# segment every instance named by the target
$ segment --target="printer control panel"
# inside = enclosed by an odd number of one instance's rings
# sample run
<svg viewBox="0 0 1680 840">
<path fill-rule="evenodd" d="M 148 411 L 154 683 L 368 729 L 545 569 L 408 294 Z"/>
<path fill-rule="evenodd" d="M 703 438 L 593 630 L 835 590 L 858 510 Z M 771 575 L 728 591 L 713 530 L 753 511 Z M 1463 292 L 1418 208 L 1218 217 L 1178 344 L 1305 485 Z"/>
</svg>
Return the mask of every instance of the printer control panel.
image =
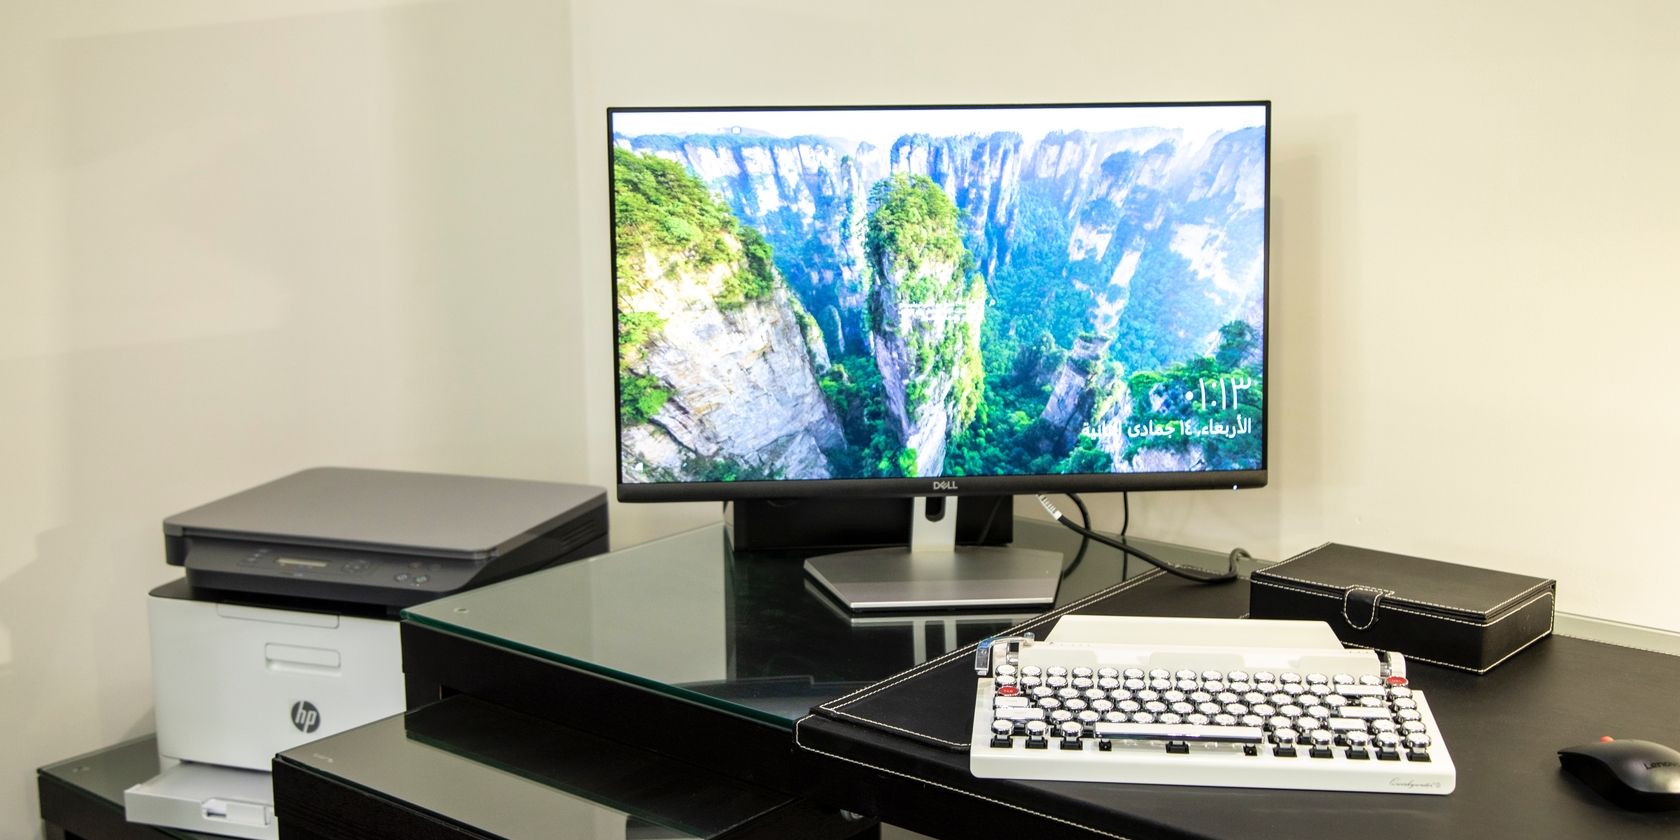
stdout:
<svg viewBox="0 0 1680 840">
<path fill-rule="evenodd" d="M 205 573 L 221 573 L 315 582 L 341 587 L 364 587 L 438 593 L 452 592 L 466 585 L 483 569 L 487 560 L 445 559 L 382 555 L 371 552 L 299 546 L 278 546 L 247 542 L 199 538 L 194 540 L 185 564 L 190 571 Z"/>
</svg>

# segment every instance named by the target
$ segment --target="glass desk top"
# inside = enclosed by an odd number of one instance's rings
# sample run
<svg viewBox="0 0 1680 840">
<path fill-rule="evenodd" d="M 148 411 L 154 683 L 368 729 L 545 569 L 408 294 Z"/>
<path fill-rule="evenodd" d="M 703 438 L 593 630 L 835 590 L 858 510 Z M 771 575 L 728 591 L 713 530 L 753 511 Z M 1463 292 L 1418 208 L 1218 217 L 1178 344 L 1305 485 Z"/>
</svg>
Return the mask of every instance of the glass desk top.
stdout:
<svg viewBox="0 0 1680 840">
<path fill-rule="evenodd" d="M 819 704 L 996 633 L 1032 617 L 1037 610 L 933 611 L 909 614 L 851 614 L 820 589 L 803 571 L 804 552 L 737 552 L 732 549 L 727 526 L 717 523 L 433 601 L 404 611 L 405 620 L 617 679 L 785 728 Z M 1151 568 L 1093 541 L 1075 564 L 1082 538 L 1055 523 L 1017 518 L 1013 545 L 1063 552 L 1064 571 L 1056 602 L 1063 605 Z M 1227 554 L 1134 538 L 1127 541 L 1171 563 L 1223 571 Z"/>
<path fill-rule="evenodd" d="M 458 696 L 281 752 L 278 760 L 428 812 L 494 837 L 635 838 L 705 838 L 729 835 L 786 804 L 787 796 L 686 764 L 462 696 Z"/>
<path fill-rule="evenodd" d="M 78 805 L 123 818 L 124 812 L 124 790 L 157 776 L 161 771 L 155 736 L 149 735 L 39 768 L 38 775 L 60 785 L 81 797 Z M 149 831 L 159 836 L 189 840 L 219 840 L 216 836 L 183 830 L 152 826 L 136 827 L 135 837 Z M 43 795 L 43 820 L 56 825 L 68 815 L 56 813 Z"/>
</svg>

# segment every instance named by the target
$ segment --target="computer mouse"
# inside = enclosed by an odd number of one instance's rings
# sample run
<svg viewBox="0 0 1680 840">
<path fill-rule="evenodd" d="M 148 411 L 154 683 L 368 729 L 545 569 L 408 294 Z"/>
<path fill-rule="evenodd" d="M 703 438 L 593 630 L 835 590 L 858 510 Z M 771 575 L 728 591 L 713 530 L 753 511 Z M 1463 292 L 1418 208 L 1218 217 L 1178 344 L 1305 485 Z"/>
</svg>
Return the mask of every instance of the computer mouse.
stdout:
<svg viewBox="0 0 1680 840">
<path fill-rule="evenodd" d="M 1680 809 L 1680 752 L 1661 744 L 1643 740 L 1606 738 L 1598 742 L 1559 750 L 1558 755 L 1563 769 L 1578 778 L 1590 788 L 1623 808 L 1648 811 Z"/>
</svg>

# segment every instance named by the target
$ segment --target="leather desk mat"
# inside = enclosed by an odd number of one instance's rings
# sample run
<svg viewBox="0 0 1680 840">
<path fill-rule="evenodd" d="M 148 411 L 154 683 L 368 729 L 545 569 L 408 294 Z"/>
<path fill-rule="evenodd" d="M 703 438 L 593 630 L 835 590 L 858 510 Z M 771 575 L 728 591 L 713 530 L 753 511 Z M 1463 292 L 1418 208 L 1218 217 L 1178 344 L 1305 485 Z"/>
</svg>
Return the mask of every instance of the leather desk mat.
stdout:
<svg viewBox="0 0 1680 840">
<path fill-rule="evenodd" d="M 1555 750 L 1610 735 L 1680 745 L 1680 657 L 1564 637 L 1549 637 L 1484 676 L 1418 663 L 1407 664 L 1414 686 L 1427 695 L 1458 772 L 1456 792 L 1445 796 L 981 779 L 969 774 L 967 748 L 974 689 L 973 644 L 817 708 L 795 724 L 795 743 L 844 806 L 910 829 L 943 837 L 995 836 L 1004 831 L 1031 830 L 1057 837 L 1196 838 L 1424 837 L 1487 840 L 1503 837 L 1673 837 L 1680 828 L 1680 811 L 1656 813 L 1623 812 L 1560 770 Z M 1029 630 L 1042 639 L 1062 613 L 1230 617 L 1247 613 L 1247 582 L 1206 586 L 1151 572 L 1025 623 L 1003 636 Z"/>
</svg>

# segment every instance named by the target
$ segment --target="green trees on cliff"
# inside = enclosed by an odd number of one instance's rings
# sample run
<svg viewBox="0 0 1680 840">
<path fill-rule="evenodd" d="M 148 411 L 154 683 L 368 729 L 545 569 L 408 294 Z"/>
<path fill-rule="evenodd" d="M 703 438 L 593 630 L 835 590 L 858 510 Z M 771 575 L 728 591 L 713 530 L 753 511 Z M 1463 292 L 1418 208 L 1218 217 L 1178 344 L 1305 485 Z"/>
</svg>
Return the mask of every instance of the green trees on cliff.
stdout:
<svg viewBox="0 0 1680 840">
<path fill-rule="evenodd" d="M 721 263 L 733 263 L 733 271 L 726 276 L 716 302 L 724 309 L 738 308 L 747 301 L 767 298 L 775 288 L 772 248 L 756 230 L 742 225 L 726 205 L 716 199 L 702 182 L 677 163 L 652 155 L 615 148 L 613 152 L 614 182 L 614 217 L 618 281 L 632 292 L 645 287 L 647 257 L 671 264 L 684 264 L 701 273 Z"/>
<path fill-rule="evenodd" d="M 948 400 L 951 419 L 950 433 L 958 433 L 973 421 L 982 402 L 985 378 L 978 329 L 987 298 L 987 289 L 962 238 L 961 213 L 949 196 L 927 177 L 897 174 L 876 183 L 871 190 L 865 244 L 869 264 L 896 284 L 890 301 L 879 277 L 870 292 L 871 329 L 895 332 L 906 348 L 912 365 L 905 377 L 905 409 L 913 423 L 917 411 L 936 395 Z"/>
<path fill-rule="evenodd" d="M 1071 222 L 1041 188 L 1019 194 L 1012 243 L 990 277 L 982 277 L 963 235 L 968 223 L 951 196 L 928 177 L 898 173 L 876 182 L 868 192 L 868 213 L 842 226 L 845 237 L 862 236 L 864 256 L 862 316 L 849 309 L 873 336 L 834 343 L 832 351 L 811 355 L 818 386 L 840 424 L 845 446 L 825 452 L 836 477 L 910 477 L 923 468 L 888 406 L 899 399 L 887 389 L 902 388 L 904 414 L 913 431 L 931 402 L 948 415 L 943 475 L 1111 472 L 1115 467 L 1115 419 L 1125 418 L 1123 461 L 1150 450 L 1213 469 L 1241 469 L 1259 463 L 1262 382 L 1259 332 L 1243 320 L 1233 320 L 1218 329 L 1216 347 L 1206 348 L 1209 333 L 1156 335 L 1173 317 L 1151 317 L 1124 331 L 1098 363 L 1113 366 L 1090 380 L 1098 404 L 1065 421 L 1043 419 L 1054 380 L 1089 321 L 1094 292 L 1069 280 Z M 672 399 L 671 385 L 650 374 L 642 360 L 667 327 L 660 313 L 634 310 L 626 302 L 675 277 L 705 284 L 712 303 L 733 322 L 746 323 L 781 285 L 771 245 L 680 163 L 619 148 L 613 151 L 619 363 L 619 412 L 625 427 L 647 423 Z M 684 466 L 683 479 L 730 481 L 770 477 L 725 461 L 696 462 Z M 824 331 L 793 293 L 785 297 L 808 349 L 824 347 Z M 832 308 L 817 312 L 838 336 L 838 316 Z M 1144 262 L 1138 278 L 1173 267 Z M 1155 305 L 1139 295 L 1132 305 Z"/>
<path fill-rule="evenodd" d="M 946 193 L 925 176 L 913 176 L 900 173 L 877 182 L 870 190 L 870 211 L 865 239 L 865 247 L 870 264 L 895 273 L 907 273 L 902 292 L 913 302 L 920 303 L 941 299 L 953 303 L 960 299 L 960 282 L 954 295 L 950 289 L 950 283 L 942 277 L 911 271 L 923 265 L 944 265 L 950 277 L 965 279 L 973 272 L 974 261 L 962 241 L 959 210 Z"/>
<path fill-rule="evenodd" d="M 624 300 L 647 288 L 650 259 L 659 272 L 681 270 L 701 275 L 721 264 L 729 268 L 713 300 L 721 310 L 739 309 L 749 301 L 767 298 L 775 291 L 772 247 L 753 229 L 743 226 L 728 207 L 713 197 L 704 184 L 680 165 L 658 156 L 613 149 L 616 262 L 620 301 L 618 322 L 619 410 L 622 423 L 627 427 L 643 423 L 656 414 L 672 393 L 658 378 L 636 369 L 644 346 L 664 328 L 664 319 L 656 313 L 633 310 Z"/>
<path fill-rule="evenodd" d="M 1249 324 L 1239 320 L 1225 324 L 1219 329 L 1220 341 L 1212 354 L 1175 363 L 1159 370 L 1133 372 L 1126 382 L 1132 403 L 1129 421 L 1128 444 L 1122 457 L 1130 459 L 1138 453 L 1152 449 L 1175 453 L 1196 451 L 1209 469 L 1244 469 L 1260 463 L 1265 382 L 1258 368 L 1260 334 Z M 1147 434 L 1144 430 L 1166 433 Z"/>
</svg>

